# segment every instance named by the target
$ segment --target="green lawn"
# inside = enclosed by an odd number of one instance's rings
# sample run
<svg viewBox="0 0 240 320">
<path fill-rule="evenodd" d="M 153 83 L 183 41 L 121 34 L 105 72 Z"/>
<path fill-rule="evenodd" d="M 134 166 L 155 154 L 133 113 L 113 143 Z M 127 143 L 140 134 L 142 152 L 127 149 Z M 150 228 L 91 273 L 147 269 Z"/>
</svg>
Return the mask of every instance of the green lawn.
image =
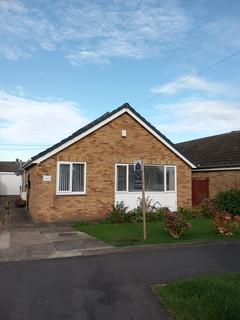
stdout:
<svg viewBox="0 0 240 320">
<path fill-rule="evenodd" d="M 165 286 L 159 285 L 153 287 L 154 292 L 158 295 L 160 299 L 166 307 L 169 312 L 172 319 L 175 320 L 240 320 L 240 273 L 229 273 L 231 274 L 218 275 L 214 275 L 188 280 L 176 282 Z"/>
<path fill-rule="evenodd" d="M 73 225 L 76 230 L 82 231 L 87 233 L 110 244 L 117 246 L 144 244 L 173 243 L 209 240 L 223 240 L 230 239 L 235 240 L 240 239 L 240 229 L 236 230 L 233 236 L 223 236 L 218 234 L 215 227 L 212 222 L 212 219 L 208 218 L 199 218 L 190 220 L 192 227 L 189 232 L 178 240 L 175 240 L 165 231 L 163 222 L 151 222 L 147 223 L 147 240 L 143 241 L 142 225 L 141 223 L 125 224 L 109 224 L 105 223 L 93 224 L 85 224 L 78 222 Z"/>
</svg>

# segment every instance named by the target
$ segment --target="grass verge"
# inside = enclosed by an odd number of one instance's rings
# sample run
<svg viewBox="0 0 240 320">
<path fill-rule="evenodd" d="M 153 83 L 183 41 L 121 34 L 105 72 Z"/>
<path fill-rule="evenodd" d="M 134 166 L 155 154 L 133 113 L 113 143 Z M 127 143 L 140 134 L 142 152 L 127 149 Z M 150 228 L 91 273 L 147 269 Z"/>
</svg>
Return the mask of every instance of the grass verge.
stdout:
<svg viewBox="0 0 240 320">
<path fill-rule="evenodd" d="M 151 222 L 147 223 L 147 240 L 143 240 L 142 223 L 111 224 L 105 223 L 93 224 L 89 224 L 78 222 L 73 225 L 76 230 L 85 232 L 99 239 L 116 246 L 151 244 L 168 243 L 191 242 L 197 241 L 218 240 L 240 240 L 240 229 L 236 229 L 233 236 L 223 236 L 218 234 L 215 227 L 212 222 L 212 219 L 208 218 L 199 218 L 191 220 L 192 227 L 188 233 L 182 236 L 179 240 L 175 240 L 165 231 L 163 222 Z"/>
<path fill-rule="evenodd" d="M 153 290 L 164 304 L 173 320 L 235 320 L 240 319 L 240 273 L 229 273 L 231 274 L 216 275 L 212 275 L 199 278 L 175 282 L 175 283 L 164 285 L 166 286 L 160 285 L 153 286 Z"/>
</svg>

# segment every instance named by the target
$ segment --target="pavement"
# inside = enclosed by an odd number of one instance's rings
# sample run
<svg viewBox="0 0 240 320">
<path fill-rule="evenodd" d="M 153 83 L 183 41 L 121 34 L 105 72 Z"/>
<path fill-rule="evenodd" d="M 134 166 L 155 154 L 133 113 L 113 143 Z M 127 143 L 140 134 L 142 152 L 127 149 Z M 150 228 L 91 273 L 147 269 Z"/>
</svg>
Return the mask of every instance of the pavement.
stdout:
<svg viewBox="0 0 240 320">
<path fill-rule="evenodd" d="M 0 263 L 0 320 L 50 320 L 54 319 L 93 320 L 111 319 L 122 320 L 163 320 L 168 319 L 168 315 L 164 308 L 152 292 L 151 285 L 162 283 L 214 273 L 233 272 L 240 272 L 240 247 L 238 243 L 232 244 L 221 244 L 168 248 L 161 248 L 135 252 L 121 252 L 104 255 L 74 257 L 70 258 Z"/>
<path fill-rule="evenodd" d="M 25 208 L 17 208 L 11 205 L 10 212 L 10 225 L 9 230 L 2 231 L 0 234 L 0 262 L 27 260 L 42 259 L 48 259 L 52 258 L 85 255 L 105 250 L 112 250 L 113 247 L 82 232 L 79 232 L 73 229 L 70 224 L 37 224 L 32 221 Z"/>
</svg>

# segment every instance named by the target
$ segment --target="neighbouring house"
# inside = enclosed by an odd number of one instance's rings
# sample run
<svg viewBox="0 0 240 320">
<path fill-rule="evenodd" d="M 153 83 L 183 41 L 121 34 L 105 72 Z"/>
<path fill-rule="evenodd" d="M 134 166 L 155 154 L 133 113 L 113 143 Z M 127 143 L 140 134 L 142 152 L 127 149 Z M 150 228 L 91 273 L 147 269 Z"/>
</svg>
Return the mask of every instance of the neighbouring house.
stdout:
<svg viewBox="0 0 240 320">
<path fill-rule="evenodd" d="M 22 179 L 22 175 L 20 174 L 21 168 L 24 163 L 23 163 L 17 159 L 15 160 L 17 161 L 0 161 L 0 196 L 13 196 L 20 195 L 22 191 L 22 183 L 23 185 Z"/>
<path fill-rule="evenodd" d="M 189 141 L 176 144 L 177 148 L 190 158 L 197 166 L 197 168 L 193 168 L 192 177 L 192 187 L 193 193 L 192 195 L 193 205 L 197 205 L 203 199 L 207 197 L 214 197 L 218 192 L 233 189 L 240 188 L 240 130 L 227 133 L 208 137 Z"/>
<path fill-rule="evenodd" d="M 48 222 L 70 220 L 94 220 L 104 218 L 111 210 L 113 204 L 122 201 L 130 208 L 136 208 L 141 192 L 134 190 L 134 175 L 133 164 L 136 159 L 143 159 L 145 166 L 145 180 L 146 196 L 175 211 L 178 206 L 191 206 L 192 198 L 191 182 L 192 178 L 192 169 L 196 167 L 178 150 L 176 146 L 126 103 L 113 111 L 102 116 L 53 146 L 33 157 L 25 164 L 26 176 L 26 181 L 28 185 L 27 205 L 32 219 Z"/>
</svg>

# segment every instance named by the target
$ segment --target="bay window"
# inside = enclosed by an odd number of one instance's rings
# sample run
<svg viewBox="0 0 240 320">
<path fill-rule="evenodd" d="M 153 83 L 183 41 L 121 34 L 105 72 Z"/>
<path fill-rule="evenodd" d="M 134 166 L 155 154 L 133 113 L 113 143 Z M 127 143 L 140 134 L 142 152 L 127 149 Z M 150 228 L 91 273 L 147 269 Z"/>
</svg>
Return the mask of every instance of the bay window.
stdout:
<svg viewBox="0 0 240 320">
<path fill-rule="evenodd" d="M 57 194 L 85 194 L 86 192 L 86 163 L 78 162 L 58 162 L 57 165 Z"/>
<path fill-rule="evenodd" d="M 145 189 L 146 192 L 156 192 L 175 191 L 175 178 L 176 180 L 175 166 L 153 165 L 144 165 Z M 135 192 L 140 192 L 140 190 L 134 190 L 134 166 L 129 164 L 116 164 L 116 191 Z"/>
</svg>

